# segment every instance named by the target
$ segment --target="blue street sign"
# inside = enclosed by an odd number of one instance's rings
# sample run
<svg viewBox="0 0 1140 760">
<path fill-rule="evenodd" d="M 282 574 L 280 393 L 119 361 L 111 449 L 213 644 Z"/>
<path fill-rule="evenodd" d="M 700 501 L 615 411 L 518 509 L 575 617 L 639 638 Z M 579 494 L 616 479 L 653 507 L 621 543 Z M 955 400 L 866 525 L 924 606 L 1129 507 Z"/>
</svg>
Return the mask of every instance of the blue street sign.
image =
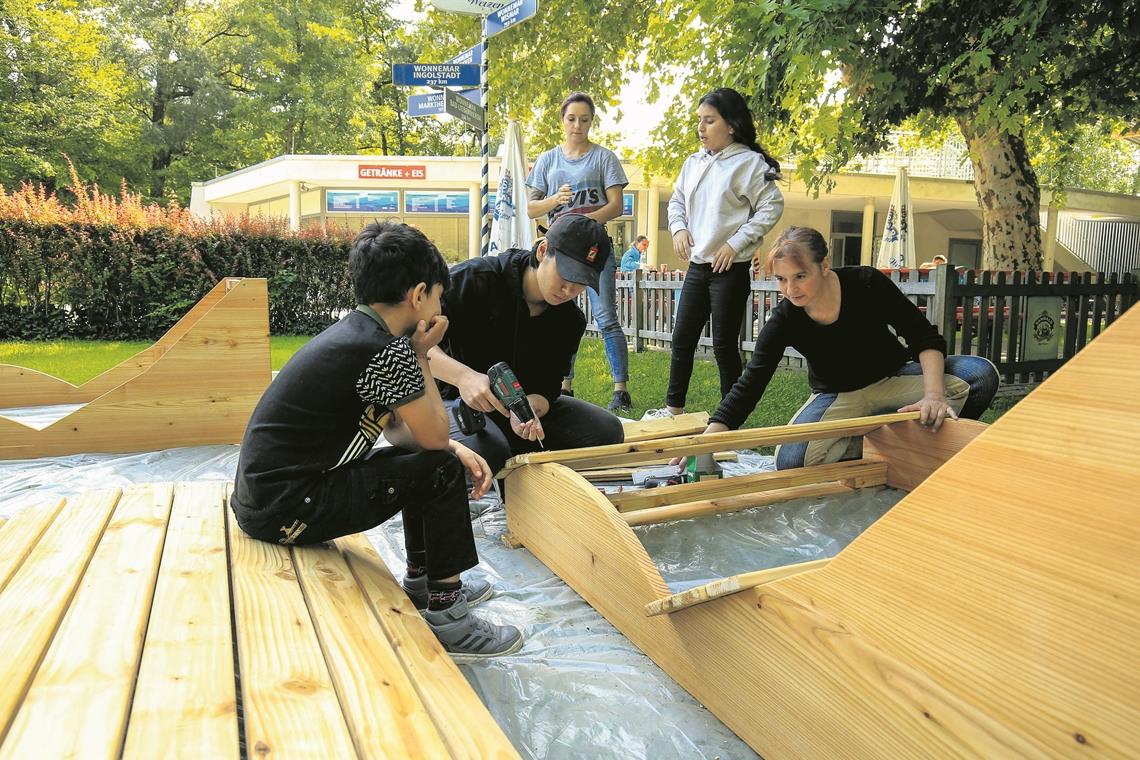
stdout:
<svg viewBox="0 0 1140 760">
<path fill-rule="evenodd" d="M 481 42 L 448 60 L 444 63 L 451 64 L 468 64 L 479 65 L 482 63 L 483 49 Z"/>
<path fill-rule="evenodd" d="M 442 87 L 457 86 L 476 86 L 480 84 L 480 67 L 476 65 L 404 63 L 393 65 L 393 83 L 402 86 L 438 86 Z"/>
<path fill-rule="evenodd" d="M 460 90 L 459 89 L 458 94 L 477 105 L 481 105 L 481 96 L 479 88 Z"/>
<path fill-rule="evenodd" d="M 488 16 L 486 24 L 488 37 L 493 36 L 511 27 L 536 15 L 538 8 L 538 0 L 513 0 L 506 5 Z"/>
<path fill-rule="evenodd" d="M 433 92 L 433 93 L 418 95 L 409 95 L 407 102 L 407 108 L 408 116 L 413 117 L 422 117 L 446 113 L 443 92 Z"/>
</svg>

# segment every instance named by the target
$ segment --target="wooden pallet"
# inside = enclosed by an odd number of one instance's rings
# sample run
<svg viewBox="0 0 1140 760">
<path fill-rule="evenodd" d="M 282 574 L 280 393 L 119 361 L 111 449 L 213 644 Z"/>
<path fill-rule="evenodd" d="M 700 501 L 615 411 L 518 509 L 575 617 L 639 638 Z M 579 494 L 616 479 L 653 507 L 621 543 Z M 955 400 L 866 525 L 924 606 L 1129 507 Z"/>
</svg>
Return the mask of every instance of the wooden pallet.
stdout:
<svg viewBox="0 0 1140 760">
<path fill-rule="evenodd" d="M 0 459 L 19 459 L 79 453 L 148 451 L 184 446 L 240 442 L 248 419 L 271 377 L 266 280 L 227 278 L 216 286 L 155 344 L 79 387 L 22 366 L 0 365 L 0 409 L 70 404 L 85 405 L 40 430 L 0 416 Z"/>
<path fill-rule="evenodd" d="M 570 467 L 598 467 L 672 454 L 729 448 L 840 433 L 803 426 L 531 455 L 510 463 L 508 521 L 511 538 L 529 549 L 765 758 L 1128 757 L 1140 747 L 1140 667 L 1134 638 L 1140 626 L 1140 362 L 1140 311 L 1134 308 L 990 428 L 974 423 L 949 423 L 936 436 L 909 420 L 876 428 L 871 419 L 847 422 L 846 434 L 865 427 L 864 461 L 784 474 L 797 480 L 776 490 L 729 495 L 733 478 L 719 484 L 675 487 L 669 503 L 625 493 L 608 499 Z M 832 560 L 744 574 L 678 594 L 672 593 L 629 524 L 695 516 L 815 491 L 833 492 L 880 481 L 914 490 Z"/>
<path fill-rule="evenodd" d="M 292 548 L 251 540 L 237 528 L 225 504 L 229 484 L 219 482 L 135 485 L 124 490 L 95 491 L 19 513 L 0 527 L 0 644 L 6 656 L 0 663 L 0 758 L 84 756 L 98 758 L 239 758 L 242 738 L 249 757 L 412 758 L 515 758 L 519 757 L 366 539 L 360 534 L 320 547 Z"/>
</svg>

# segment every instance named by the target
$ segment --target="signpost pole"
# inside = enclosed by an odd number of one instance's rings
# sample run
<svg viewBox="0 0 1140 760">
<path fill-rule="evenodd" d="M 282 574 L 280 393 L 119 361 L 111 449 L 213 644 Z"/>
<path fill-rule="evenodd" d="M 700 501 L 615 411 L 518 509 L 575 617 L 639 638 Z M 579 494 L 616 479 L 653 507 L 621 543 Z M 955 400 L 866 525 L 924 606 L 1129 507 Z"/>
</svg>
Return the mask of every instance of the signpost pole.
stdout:
<svg viewBox="0 0 1140 760">
<path fill-rule="evenodd" d="M 483 16 L 481 20 L 481 35 L 482 55 L 480 65 L 480 104 L 483 110 L 481 134 L 481 155 L 482 159 L 481 176 L 482 180 L 481 195 L 481 256 L 485 256 L 489 253 L 491 222 L 491 217 L 489 211 L 489 156 L 488 111 L 489 107 L 488 96 L 488 62 L 489 58 L 487 17 Z"/>
</svg>

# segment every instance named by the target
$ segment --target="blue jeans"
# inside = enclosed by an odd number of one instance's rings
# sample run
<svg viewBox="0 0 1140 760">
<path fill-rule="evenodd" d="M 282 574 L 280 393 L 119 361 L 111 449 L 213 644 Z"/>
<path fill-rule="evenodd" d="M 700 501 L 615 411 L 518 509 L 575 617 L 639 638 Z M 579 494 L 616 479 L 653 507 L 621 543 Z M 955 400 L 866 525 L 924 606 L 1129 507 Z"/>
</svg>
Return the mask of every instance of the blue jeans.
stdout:
<svg viewBox="0 0 1140 760">
<path fill-rule="evenodd" d="M 617 316 L 616 299 L 615 265 L 612 255 L 599 277 L 600 293 L 591 288 L 587 288 L 591 311 L 598 328 L 603 338 L 606 357 L 615 384 L 628 382 L 628 347 L 627 340 Z M 567 379 L 573 379 L 577 353 L 571 358 L 571 366 Z"/>
<path fill-rule="evenodd" d="M 813 394 L 792 420 L 792 425 L 889 413 L 920 399 L 923 394 L 922 368 L 918 362 L 907 362 L 898 372 L 864 388 L 850 392 Z M 945 358 L 944 378 L 947 401 L 962 418 L 977 419 L 985 412 L 999 387 L 1000 378 L 994 365 L 982 356 L 952 355 Z M 783 444 L 776 449 L 776 469 L 787 469 L 858 458 L 862 455 L 862 437 L 855 437 Z"/>
</svg>

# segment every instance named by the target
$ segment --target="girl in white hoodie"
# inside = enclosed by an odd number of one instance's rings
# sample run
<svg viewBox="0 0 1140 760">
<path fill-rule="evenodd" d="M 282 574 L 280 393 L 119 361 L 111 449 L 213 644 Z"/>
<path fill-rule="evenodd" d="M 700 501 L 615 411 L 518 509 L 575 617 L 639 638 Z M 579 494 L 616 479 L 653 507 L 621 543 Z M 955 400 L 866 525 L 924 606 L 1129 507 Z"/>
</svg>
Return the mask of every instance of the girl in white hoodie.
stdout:
<svg viewBox="0 0 1140 760">
<path fill-rule="evenodd" d="M 779 221 L 783 210 L 783 197 L 775 182 L 779 177 L 780 165 L 757 144 L 753 118 L 743 97 L 731 88 L 718 88 L 701 98 L 697 111 L 701 149 L 685 160 L 669 204 L 669 225 L 675 254 L 688 264 L 672 338 L 672 354 L 666 403 L 669 413 L 683 413 L 699 335 L 711 313 L 714 353 L 718 366 L 722 399 L 729 392 L 743 369 L 737 340 L 746 301 L 750 294 L 750 264 L 766 233 Z"/>
</svg>

